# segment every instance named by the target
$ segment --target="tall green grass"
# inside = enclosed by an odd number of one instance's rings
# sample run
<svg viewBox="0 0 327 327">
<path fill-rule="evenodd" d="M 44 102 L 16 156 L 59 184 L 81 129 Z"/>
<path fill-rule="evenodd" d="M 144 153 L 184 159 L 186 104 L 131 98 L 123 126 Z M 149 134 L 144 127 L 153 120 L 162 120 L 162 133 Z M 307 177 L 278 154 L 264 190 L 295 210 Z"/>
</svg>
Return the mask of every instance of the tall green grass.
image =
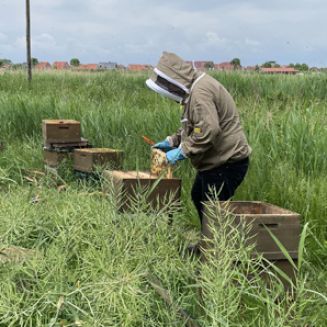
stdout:
<svg viewBox="0 0 327 327">
<path fill-rule="evenodd" d="M 149 169 L 149 148 L 140 137 L 145 134 L 155 140 L 162 139 L 178 129 L 181 112 L 179 106 L 149 91 L 144 84 L 146 76 L 117 73 L 56 73 L 35 73 L 32 88 L 29 88 L 22 73 L 8 73 L 0 76 L 0 141 L 5 142 L 5 149 L 0 152 L 0 248 L 12 245 L 37 249 L 40 255 L 23 263 L 0 264 L 0 326 L 43 326 L 77 325 L 81 321 L 87 326 L 182 326 L 183 322 L 172 308 L 168 308 L 155 294 L 146 281 L 148 271 L 154 272 L 171 292 L 173 299 L 185 308 L 205 326 L 283 326 L 326 325 L 325 315 L 327 287 L 326 281 L 327 243 L 326 217 L 327 171 L 326 151 L 327 75 L 281 76 L 266 76 L 255 74 L 214 74 L 234 96 L 253 151 L 249 173 L 236 195 L 236 199 L 268 201 L 302 214 L 302 224 L 308 223 L 308 235 L 305 243 L 304 258 L 297 289 L 298 296 L 294 302 L 284 294 L 277 277 L 273 290 L 268 290 L 257 277 L 250 283 L 241 268 L 232 265 L 240 256 L 254 275 L 257 262 L 250 261 L 251 249 L 245 248 L 239 253 L 233 250 L 233 244 L 217 244 L 226 250 L 225 254 L 202 269 L 202 279 L 197 277 L 198 261 L 180 257 L 187 245 L 187 239 L 194 235 L 198 224 L 189 194 L 195 172 L 188 162 L 180 163 L 175 174 L 183 178 L 183 211 L 176 215 L 173 226 L 168 228 L 166 215 L 151 213 L 120 216 L 116 214 L 110 196 L 104 197 L 98 191 L 74 182 L 72 176 L 63 174 L 70 186 L 64 193 L 58 193 L 53 182 L 47 179 L 29 186 L 24 178 L 27 168 L 43 168 L 42 151 L 41 120 L 48 118 L 74 118 L 81 121 L 83 133 L 94 145 L 121 148 L 126 152 L 125 169 Z M 205 290 L 205 309 L 201 309 L 197 292 L 200 286 Z M 41 202 L 32 206 L 31 200 L 37 194 Z"/>
<path fill-rule="evenodd" d="M 145 75 L 136 75 L 113 72 L 109 73 L 78 74 L 53 72 L 35 74 L 32 89 L 28 88 L 24 74 L 5 74 L 0 77 L 0 138 L 7 143 L 8 149 L 1 157 L 0 163 L 3 168 L 25 168 L 32 165 L 41 167 L 41 121 L 45 118 L 74 118 L 82 121 L 83 134 L 95 145 L 121 148 L 126 151 L 125 169 L 148 169 L 149 147 L 141 140 L 141 135 L 147 135 L 155 140 L 159 140 L 174 132 L 179 126 L 180 110 L 178 105 L 151 92 L 144 85 Z M 235 97 L 253 151 L 251 168 L 248 176 L 237 196 L 246 199 L 264 199 L 298 211 L 317 228 L 321 239 L 327 235 L 323 228 L 326 215 L 326 207 L 323 200 L 326 193 L 326 178 L 327 164 L 325 147 L 327 136 L 326 126 L 327 82 L 327 75 L 281 76 L 267 76 L 256 74 L 214 74 Z M 184 178 L 185 200 L 189 211 L 192 207 L 187 200 L 194 172 L 188 163 L 183 163 L 178 170 L 178 174 Z M 16 151 L 30 153 L 21 156 Z M 16 170 L 10 169 L 13 175 Z"/>
<path fill-rule="evenodd" d="M 181 326 L 186 322 L 179 316 L 176 306 L 182 307 L 202 326 L 303 326 L 307 324 L 315 326 L 323 326 L 327 323 L 325 314 L 326 298 L 323 288 L 327 280 L 318 275 L 311 277 L 307 273 L 319 274 L 319 269 L 310 266 L 304 261 L 295 288 L 286 295 L 278 273 L 271 273 L 271 288 L 259 277 L 261 258 L 251 258 L 252 248 L 246 245 L 246 239 L 232 225 L 232 217 L 225 217 L 215 235 L 214 241 L 216 252 L 207 257 L 207 261 L 203 263 L 186 255 L 185 234 L 188 230 L 184 218 L 179 213 L 175 213 L 174 224 L 168 225 L 169 216 L 165 214 L 145 213 L 136 210 L 134 214 L 118 215 L 115 210 L 114 199 L 84 185 L 78 189 L 72 186 L 60 193 L 46 186 L 48 182 L 46 178 L 31 187 L 19 186 L 0 195 L 1 204 L 0 219 L 1 248 L 14 245 L 20 247 L 31 248 L 37 251 L 24 261 L 13 261 L 0 264 L 0 326 L 81 326 Z M 148 282 L 148 274 L 157 276 L 173 298 L 174 305 L 170 307 L 159 297 Z M 309 278 L 320 282 L 319 289 L 312 287 Z M 37 193 L 40 202 L 32 204 L 31 199 Z"/>
</svg>

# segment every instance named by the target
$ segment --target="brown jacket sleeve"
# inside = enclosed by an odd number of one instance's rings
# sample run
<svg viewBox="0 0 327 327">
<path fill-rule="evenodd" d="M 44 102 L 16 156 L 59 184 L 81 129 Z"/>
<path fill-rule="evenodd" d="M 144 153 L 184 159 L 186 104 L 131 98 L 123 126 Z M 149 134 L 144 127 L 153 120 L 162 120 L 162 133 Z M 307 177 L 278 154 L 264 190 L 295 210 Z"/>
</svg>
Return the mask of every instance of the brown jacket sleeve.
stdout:
<svg viewBox="0 0 327 327">
<path fill-rule="evenodd" d="M 179 128 L 177 132 L 174 134 L 170 136 L 168 136 L 168 140 L 171 146 L 174 147 L 178 147 L 180 145 L 181 141 L 181 134 L 183 129 L 181 128 Z"/>
<path fill-rule="evenodd" d="M 184 153 L 187 157 L 193 157 L 203 153 L 210 149 L 214 145 L 221 130 L 219 123 L 217 110 L 212 98 L 205 90 L 201 90 L 192 99 L 190 105 L 190 121 L 187 122 L 190 128 L 190 132 L 184 136 L 181 142 L 181 146 Z"/>
</svg>

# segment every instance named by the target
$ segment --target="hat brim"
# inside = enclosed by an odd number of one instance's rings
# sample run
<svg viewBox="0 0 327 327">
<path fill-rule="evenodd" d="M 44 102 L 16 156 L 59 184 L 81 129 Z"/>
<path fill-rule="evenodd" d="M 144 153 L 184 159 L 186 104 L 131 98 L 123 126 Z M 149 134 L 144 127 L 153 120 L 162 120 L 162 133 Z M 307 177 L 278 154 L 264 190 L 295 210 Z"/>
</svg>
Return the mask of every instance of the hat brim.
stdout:
<svg viewBox="0 0 327 327">
<path fill-rule="evenodd" d="M 149 80 L 146 80 L 146 84 L 149 88 L 157 93 L 173 100 L 180 103 L 182 102 L 183 98 L 174 94 L 173 94 L 162 88 L 158 85 L 151 79 L 147 79 Z"/>
</svg>

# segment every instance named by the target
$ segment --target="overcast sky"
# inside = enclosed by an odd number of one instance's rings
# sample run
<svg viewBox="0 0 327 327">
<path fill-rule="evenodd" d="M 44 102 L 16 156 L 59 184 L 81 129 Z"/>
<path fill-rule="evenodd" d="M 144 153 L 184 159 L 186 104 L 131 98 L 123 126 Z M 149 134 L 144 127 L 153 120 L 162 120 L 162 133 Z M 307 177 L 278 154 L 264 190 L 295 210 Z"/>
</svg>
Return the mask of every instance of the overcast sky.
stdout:
<svg viewBox="0 0 327 327">
<path fill-rule="evenodd" d="M 32 55 L 42 61 L 69 60 L 73 57 L 78 57 L 82 63 L 96 63 L 102 61 L 113 61 L 124 64 L 131 63 L 146 63 L 155 64 L 163 50 L 172 51 L 189 60 L 212 60 L 216 62 L 228 61 L 235 57 L 240 57 L 242 65 L 250 65 L 274 59 L 283 65 L 292 62 L 305 62 L 313 66 L 327 66 L 327 0 L 274 0 L 270 1 L 258 0 L 112 0 L 31 0 L 32 26 Z M 0 0 L 0 58 L 9 58 L 15 62 L 25 61 L 25 0 Z"/>
</svg>

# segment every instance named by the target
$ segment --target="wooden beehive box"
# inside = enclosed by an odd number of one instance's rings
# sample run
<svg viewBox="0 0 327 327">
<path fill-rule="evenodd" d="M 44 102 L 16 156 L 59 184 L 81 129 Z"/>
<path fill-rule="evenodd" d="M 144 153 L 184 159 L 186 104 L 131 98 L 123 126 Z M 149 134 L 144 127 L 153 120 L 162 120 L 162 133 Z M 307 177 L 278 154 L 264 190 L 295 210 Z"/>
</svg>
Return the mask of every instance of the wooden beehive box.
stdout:
<svg viewBox="0 0 327 327">
<path fill-rule="evenodd" d="M 78 171 L 90 173 L 95 171 L 98 167 L 102 169 L 121 169 L 123 162 L 123 155 L 124 155 L 123 151 L 107 148 L 87 148 L 85 149 L 78 149 L 74 151 L 74 169 Z"/>
<path fill-rule="evenodd" d="M 104 178 L 108 180 L 113 187 L 117 200 L 117 206 L 120 211 L 124 211 L 129 210 L 133 201 L 142 193 L 148 191 L 146 198 L 147 202 L 154 208 L 162 208 L 167 202 L 168 198 L 172 197 L 172 201 L 176 203 L 180 202 L 181 194 L 181 179 L 175 178 L 159 178 L 156 176 L 152 175 L 148 172 L 130 171 L 125 172 L 119 171 L 106 171 L 104 173 Z"/>
<path fill-rule="evenodd" d="M 48 149 L 45 148 L 43 151 L 44 161 L 45 165 L 52 168 L 58 168 L 62 161 L 63 162 L 65 160 L 71 160 L 72 158 L 72 153 L 70 152 L 62 152 L 52 151 Z"/>
<path fill-rule="evenodd" d="M 231 201 L 229 202 L 221 202 L 216 205 L 220 206 L 222 215 L 228 212 L 235 214 L 235 223 L 238 224 L 242 220 L 247 224 L 251 224 L 251 228 L 248 237 L 248 242 L 255 245 L 256 252 L 261 253 L 267 260 L 276 260 L 285 259 L 284 255 L 270 234 L 269 231 L 282 243 L 292 258 L 296 259 L 298 255 L 298 247 L 301 230 L 300 223 L 300 215 L 296 213 L 271 204 L 257 201 Z M 212 218 L 209 214 L 204 214 L 203 234 L 210 238 L 211 234 L 210 227 L 216 218 Z"/>
<path fill-rule="evenodd" d="M 42 123 L 43 140 L 45 145 L 49 144 L 58 143 L 77 143 L 81 141 L 81 130 L 79 121 L 71 120 L 43 120 Z"/>
<path fill-rule="evenodd" d="M 251 226 L 250 230 L 247 234 L 247 240 L 248 244 L 254 245 L 256 254 L 260 254 L 271 263 L 286 274 L 290 280 L 294 283 L 296 278 L 296 272 L 293 266 L 287 259 L 270 234 L 270 232 L 281 242 L 296 265 L 298 254 L 298 248 L 301 230 L 300 225 L 300 215 L 296 213 L 271 204 L 257 201 L 231 201 L 217 203 L 214 217 L 210 214 L 208 208 L 205 210 L 205 214 L 203 220 L 202 232 L 206 239 L 212 239 L 212 232 L 218 219 L 223 219 L 226 214 L 232 214 L 236 217 L 234 223 L 241 228 L 242 224 L 238 224 L 242 221 L 246 227 L 249 223 Z M 264 263 L 261 270 L 261 275 L 263 279 L 270 283 L 271 278 L 269 271 L 275 271 Z M 289 282 L 277 273 L 284 285 L 285 289 L 289 289 L 291 286 Z M 213 244 L 204 240 L 201 247 L 205 250 L 211 247 Z"/>
</svg>

